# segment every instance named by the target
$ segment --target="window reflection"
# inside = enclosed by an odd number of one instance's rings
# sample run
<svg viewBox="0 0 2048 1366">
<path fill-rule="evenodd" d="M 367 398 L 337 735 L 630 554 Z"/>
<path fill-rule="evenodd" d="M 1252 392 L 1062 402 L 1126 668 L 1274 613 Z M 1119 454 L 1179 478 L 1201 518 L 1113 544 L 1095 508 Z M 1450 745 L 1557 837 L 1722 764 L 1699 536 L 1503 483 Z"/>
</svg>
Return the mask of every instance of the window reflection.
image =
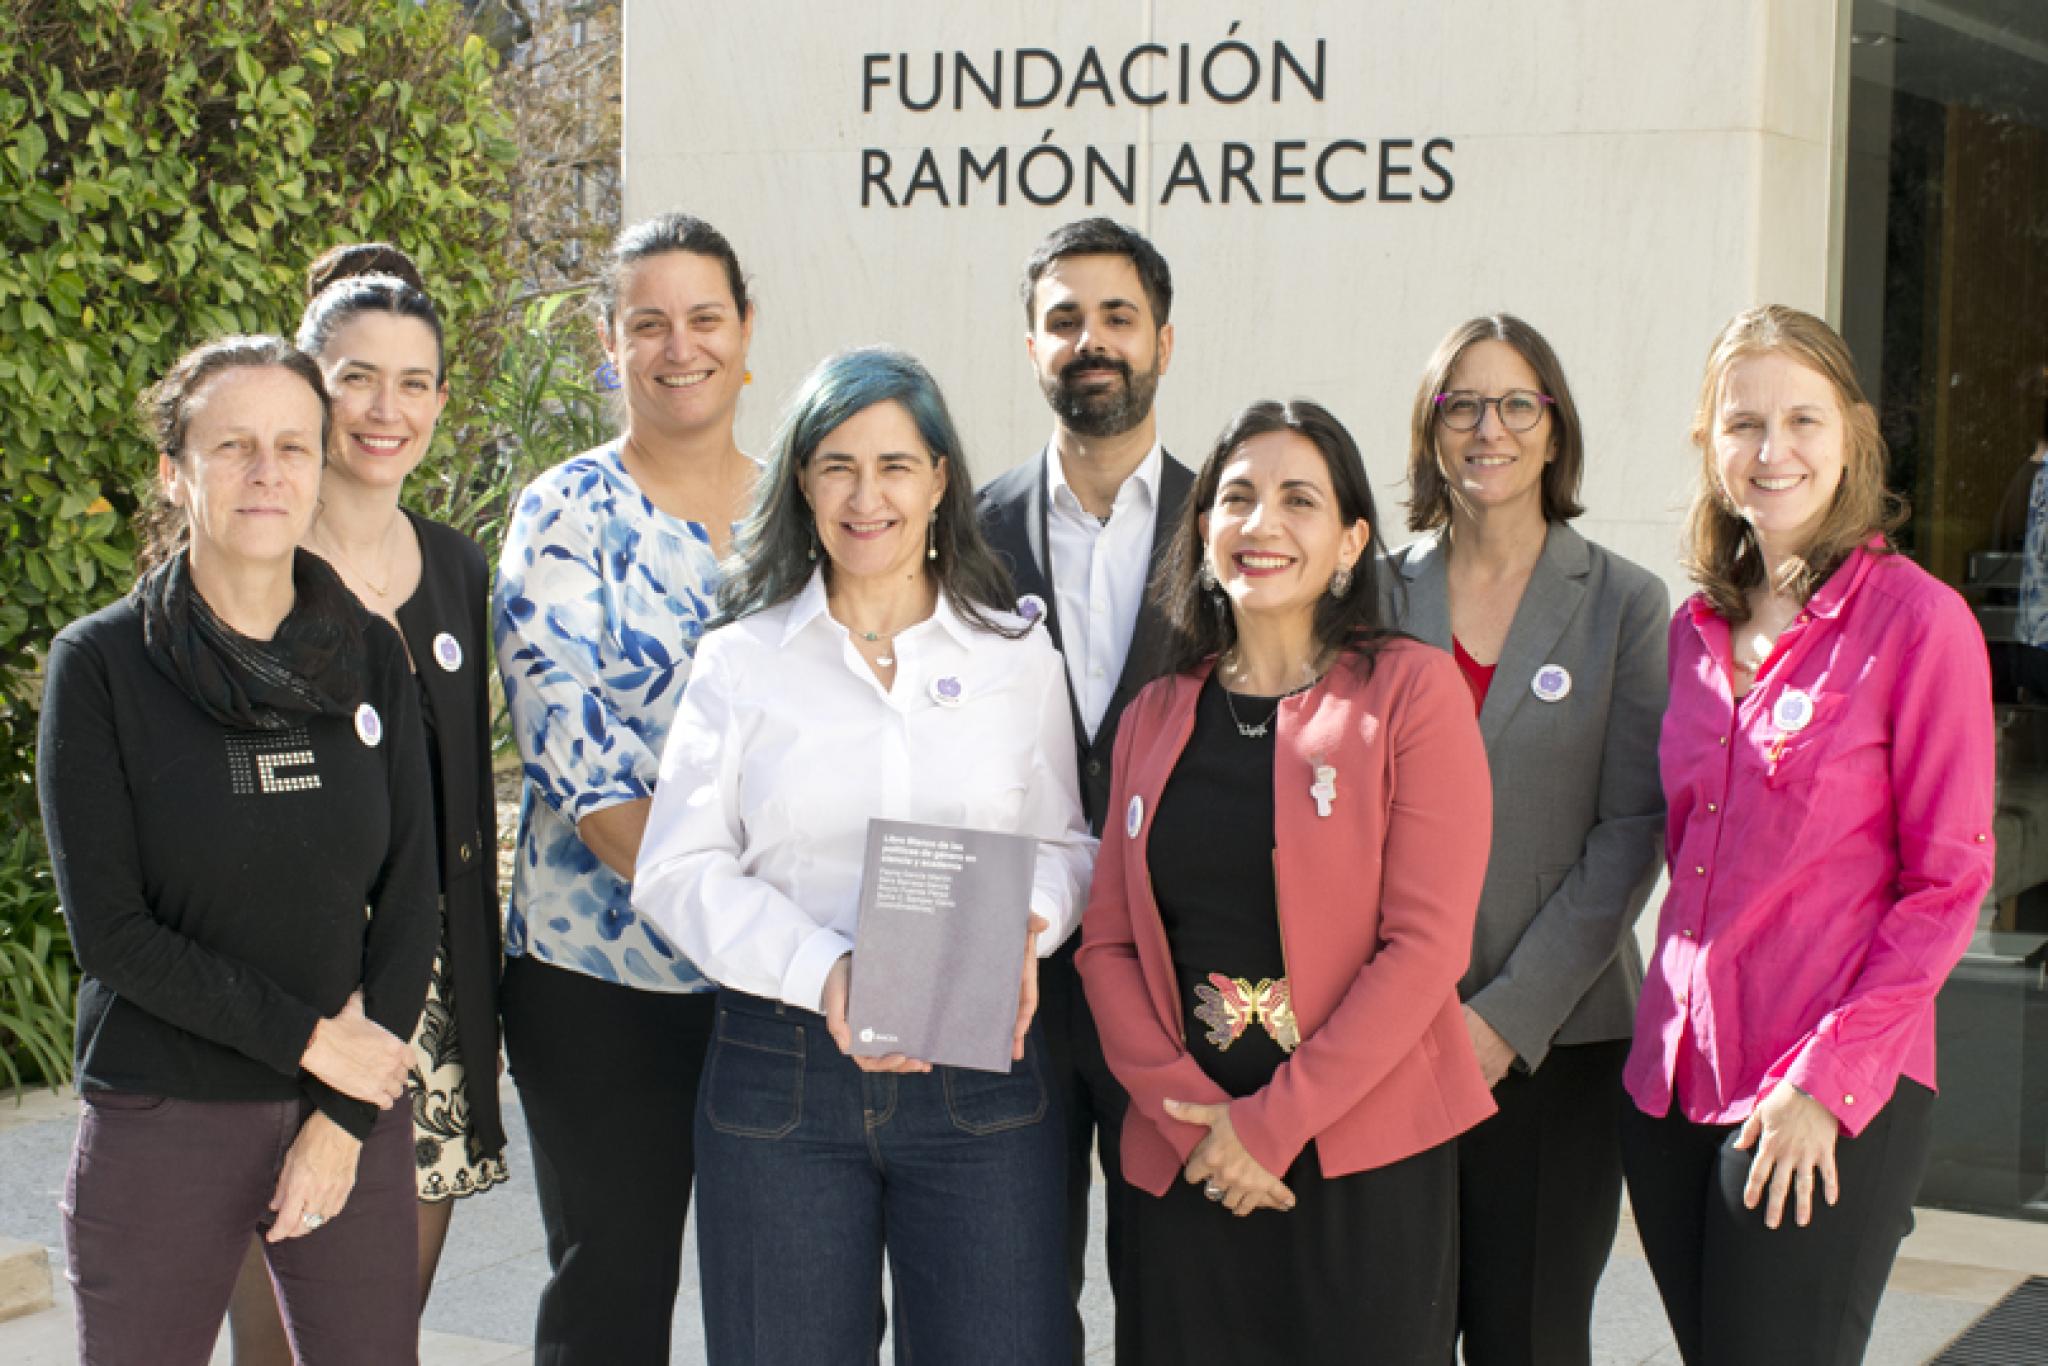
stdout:
<svg viewBox="0 0 2048 1366">
<path fill-rule="evenodd" d="M 1921 1203 L 2048 1219 L 2048 5 L 2038 0 L 1855 0 L 1842 268 L 1842 327 L 1860 359 L 1893 456 L 1892 481 L 1914 504 L 1903 548 L 1968 597 L 1986 634 L 1999 728 L 1997 873 L 1975 937 L 1938 1003 L 1940 1099 L 1934 1155 Z"/>
</svg>

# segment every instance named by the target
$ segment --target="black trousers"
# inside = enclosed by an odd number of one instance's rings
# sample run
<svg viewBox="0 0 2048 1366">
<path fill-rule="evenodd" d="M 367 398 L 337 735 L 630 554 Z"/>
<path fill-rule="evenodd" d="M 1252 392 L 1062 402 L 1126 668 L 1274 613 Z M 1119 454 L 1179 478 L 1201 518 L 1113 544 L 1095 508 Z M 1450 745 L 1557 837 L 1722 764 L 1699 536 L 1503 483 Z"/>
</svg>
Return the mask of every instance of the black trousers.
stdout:
<svg viewBox="0 0 2048 1366">
<path fill-rule="evenodd" d="M 1811 1224 L 1796 1226 L 1789 1203 L 1778 1230 L 1765 1227 L 1762 1209 L 1746 1210 L 1741 1202 L 1754 1151 L 1731 1148 L 1741 1128 L 1692 1124 L 1677 1111 L 1651 1118 L 1623 1100 L 1622 1147 L 1633 1214 L 1678 1346 L 1688 1366 L 1856 1366 L 1863 1358 L 1875 1313 L 1900 1242 L 1912 1228 L 1912 1205 L 1929 1156 L 1934 1093 L 1902 1077 L 1892 1099 L 1858 1137 L 1836 1140 L 1840 1203 L 1829 1207 L 1817 1186 Z"/>
<path fill-rule="evenodd" d="M 1616 1235 L 1623 1182 L 1619 1137 L 1613 1114 L 1629 1043 L 1624 1040 L 1552 1048 L 1534 1073 L 1511 1071 L 1493 1090 L 1499 1112 L 1458 1139 L 1460 1250 L 1458 1320 L 1466 1366 L 1587 1366 L 1591 1359 L 1590 1325 L 1595 1294 Z"/>
<path fill-rule="evenodd" d="M 696 1094 L 714 1018 L 715 996 L 644 992 L 520 957 L 507 960 L 501 993 L 505 1041 L 531 1140 L 532 1162 L 552 1274 L 539 1299 L 534 1340 L 536 1366 L 666 1366 L 693 1172 Z"/>
<path fill-rule="evenodd" d="M 1077 1364 L 1086 1358 L 1084 1327 L 1079 1305 L 1085 1277 L 1092 1158 L 1099 1161 L 1105 1181 L 1107 1257 L 1112 1295 L 1120 1297 L 1124 1280 L 1122 1251 L 1126 1225 L 1125 1202 L 1132 1197 L 1121 1176 L 1119 1141 L 1128 1096 L 1109 1071 L 1074 962 L 1079 935 L 1041 964 L 1039 1018 L 1044 1024 L 1049 1060 L 1048 1087 L 1058 1095 L 1065 1116 L 1066 1182 L 1066 1258 L 1073 1309 L 1072 1320 L 1073 1359 Z M 1127 1359 L 1120 1347 L 1118 1361 Z"/>
</svg>

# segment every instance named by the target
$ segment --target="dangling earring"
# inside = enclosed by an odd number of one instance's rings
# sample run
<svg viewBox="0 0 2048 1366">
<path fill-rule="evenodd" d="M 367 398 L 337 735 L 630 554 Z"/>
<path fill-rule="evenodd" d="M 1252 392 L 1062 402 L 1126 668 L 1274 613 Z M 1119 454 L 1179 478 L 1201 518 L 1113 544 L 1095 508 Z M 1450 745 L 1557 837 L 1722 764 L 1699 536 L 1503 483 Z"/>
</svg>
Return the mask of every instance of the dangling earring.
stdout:
<svg viewBox="0 0 2048 1366">
<path fill-rule="evenodd" d="M 1205 556 L 1198 570 L 1198 579 L 1200 586 L 1204 591 L 1212 593 L 1218 591 L 1219 584 L 1212 565 Z"/>
<path fill-rule="evenodd" d="M 743 385 L 750 385 L 753 380 L 752 370 L 748 369 L 743 371 Z"/>
<path fill-rule="evenodd" d="M 1329 585 L 1330 596 L 1341 599 L 1348 593 L 1352 582 L 1352 569 L 1348 566 L 1341 566 L 1332 574 Z"/>
<path fill-rule="evenodd" d="M 928 561 L 936 561 L 938 554 L 936 547 L 936 517 L 929 519 L 927 524 L 928 536 L 928 542 L 927 557 Z"/>
<path fill-rule="evenodd" d="M 808 559 L 814 563 L 819 557 L 819 539 L 814 525 L 808 532 Z"/>
</svg>

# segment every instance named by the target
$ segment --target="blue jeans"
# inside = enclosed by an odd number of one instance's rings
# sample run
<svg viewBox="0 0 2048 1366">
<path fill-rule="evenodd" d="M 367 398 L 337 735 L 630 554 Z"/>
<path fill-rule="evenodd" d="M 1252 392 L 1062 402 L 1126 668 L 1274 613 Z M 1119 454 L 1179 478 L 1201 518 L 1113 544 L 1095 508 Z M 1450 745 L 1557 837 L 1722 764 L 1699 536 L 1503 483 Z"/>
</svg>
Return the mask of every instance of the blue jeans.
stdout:
<svg viewBox="0 0 2048 1366">
<path fill-rule="evenodd" d="M 864 1366 L 877 1360 L 882 1259 L 886 1243 L 894 1289 L 896 1362 L 993 1366 L 1063 1366 L 1071 1357 L 1063 1248 L 1064 1184 L 1060 1115 L 1043 1079 L 1044 1048 L 1035 1026 L 1024 1058 L 1007 1076 L 942 1067 L 921 1075 L 866 1074 L 838 1050 L 817 1014 L 728 991 L 721 993 L 697 1113 L 698 1239 L 707 1345 L 712 1366 Z"/>
</svg>

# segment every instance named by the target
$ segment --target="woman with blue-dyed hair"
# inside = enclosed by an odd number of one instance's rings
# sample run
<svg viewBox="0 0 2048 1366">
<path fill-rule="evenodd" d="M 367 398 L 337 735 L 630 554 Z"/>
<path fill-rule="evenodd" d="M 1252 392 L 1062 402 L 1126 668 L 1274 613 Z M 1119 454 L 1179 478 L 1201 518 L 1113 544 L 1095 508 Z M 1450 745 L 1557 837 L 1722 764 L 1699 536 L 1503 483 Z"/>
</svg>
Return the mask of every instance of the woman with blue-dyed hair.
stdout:
<svg viewBox="0 0 2048 1366">
<path fill-rule="evenodd" d="M 785 418 L 719 601 L 733 620 L 704 638 L 665 753 L 635 884 L 633 904 L 719 985 L 716 1027 L 698 1110 L 699 1244 L 707 1342 L 712 1363 L 801 1366 L 874 1360 L 884 1251 L 893 1271 L 896 1360 L 1043 1366 L 1069 1359 L 1064 1253 L 1063 1143 L 1035 1016 L 1036 955 L 1050 954 L 1077 924 L 1094 852 L 1079 801 L 1063 666 L 1044 634 L 1008 612 L 1013 590 L 978 533 L 961 446 L 935 381 L 913 357 L 877 347 L 831 356 L 805 381 Z M 1021 834 L 1037 839 L 1023 969 L 1007 1071 L 977 1071 L 906 1056 L 856 1057 L 846 1021 L 870 817 Z"/>
<path fill-rule="evenodd" d="M 671 213 L 628 227 L 617 239 L 597 295 L 604 347 L 624 393 L 622 436 L 545 472 L 519 495 L 506 533 L 493 607 L 496 652 L 525 773 L 515 868 L 506 921 L 502 1010 L 507 1051 L 533 1146 L 533 1166 L 553 1273 L 538 1302 L 534 1359 L 545 1366 L 591 1366 L 666 1361 L 693 1170 L 692 1137 L 697 1086 L 712 1021 L 711 985 L 666 933 L 633 912 L 630 890 L 666 735 L 701 634 L 715 613 L 720 561 L 759 468 L 736 444 L 734 424 L 755 317 L 735 252 L 709 223 Z"/>
</svg>

